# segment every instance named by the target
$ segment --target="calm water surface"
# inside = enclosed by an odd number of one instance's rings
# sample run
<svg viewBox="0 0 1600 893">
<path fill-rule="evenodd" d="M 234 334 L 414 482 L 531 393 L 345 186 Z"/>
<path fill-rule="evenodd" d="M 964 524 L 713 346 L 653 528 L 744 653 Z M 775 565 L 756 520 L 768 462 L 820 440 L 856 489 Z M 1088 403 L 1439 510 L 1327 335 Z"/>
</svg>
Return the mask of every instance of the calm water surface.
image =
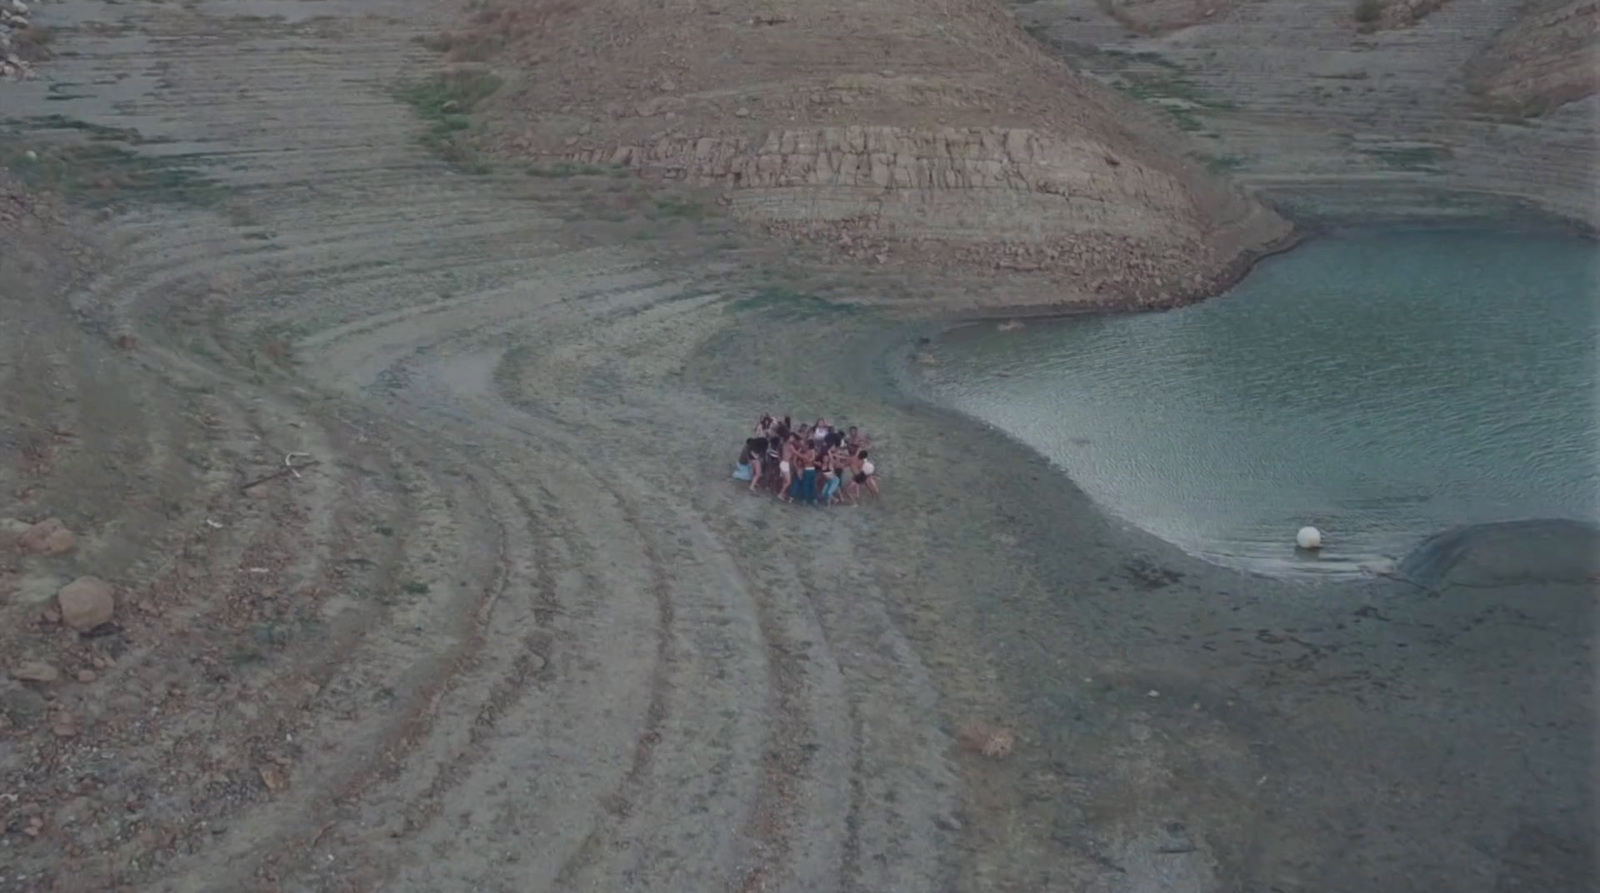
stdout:
<svg viewBox="0 0 1600 893">
<path fill-rule="evenodd" d="M 1409 231 L 1323 239 L 1266 262 L 1226 297 L 1167 313 L 1034 323 L 1013 332 L 989 324 L 956 330 L 945 338 L 927 380 L 942 401 L 1011 433 L 1060 465 L 1112 513 L 1218 563 L 1275 573 L 1352 573 L 1402 553 L 1424 536 L 1457 524 L 1540 516 L 1600 521 L 1596 357 L 1600 344 L 1600 277 L 1596 248 L 1590 242 L 1549 236 Z M 1325 531 L 1321 557 L 1297 556 L 1292 537 L 1304 523 Z"/>
</svg>

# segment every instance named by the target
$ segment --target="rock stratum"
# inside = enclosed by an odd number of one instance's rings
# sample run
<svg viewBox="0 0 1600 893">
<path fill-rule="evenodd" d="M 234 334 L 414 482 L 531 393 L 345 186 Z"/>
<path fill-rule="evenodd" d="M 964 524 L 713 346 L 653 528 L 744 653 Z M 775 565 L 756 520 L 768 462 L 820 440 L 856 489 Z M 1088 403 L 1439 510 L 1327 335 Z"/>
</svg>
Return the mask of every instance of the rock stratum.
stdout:
<svg viewBox="0 0 1600 893">
<path fill-rule="evenodd" d="M 646 177 L 718 189 L 733 214 L 783 236 L 827 244 L 858 261 L 1049 273 L 1063 285 L 1055 298 L 1141 304 L 1170 303 L 1202 295 L 1290 233 L 1291 225 L 1188 157 L 1186 143 L 1132 103 L 1082 79 L 1039 49 L 997 5 L 980 0 L 860 8 L 836 1 L 781 7 L 751 2 L 647 4 L 612 0 L 582 7 L 525 2 L 479 16 L 479 29 L 502 34 L 524 77 L 497 97 L 498 145 L 506 153 L 540 160 L 621 165 Z"/>
<path fill-rule="evenodd" d="M 1015 5 L 1026 29 L 1084 74 L 1112 84 L 1176 119 L 1233 179 L 1304 223 L 1367 224 L 1385 221 L 1520 221 L 1542 226 L 1552 217 L 1588 232 L 1600 225 L 1596 188 L 1597 107 L 1594 44 L 1597 5 L 1591 0 L 1487 0 L 1477 3 L 1424 0 L 1265 0 L 1196 8 L 1179 2 L 1139 3 L 1132 0 L 1036 0 Z"/>
<path fill-rule="evenodd" d="M 1500 32 L 1466 67 L 1467 86 L 1491 107 L 1518 114 L 1537 115 L 1593 95 L 1600 86 L 1600 3 L 1595 0 L 1534 0 L 1523 9 L 1514 23 Z"/>
</svg>

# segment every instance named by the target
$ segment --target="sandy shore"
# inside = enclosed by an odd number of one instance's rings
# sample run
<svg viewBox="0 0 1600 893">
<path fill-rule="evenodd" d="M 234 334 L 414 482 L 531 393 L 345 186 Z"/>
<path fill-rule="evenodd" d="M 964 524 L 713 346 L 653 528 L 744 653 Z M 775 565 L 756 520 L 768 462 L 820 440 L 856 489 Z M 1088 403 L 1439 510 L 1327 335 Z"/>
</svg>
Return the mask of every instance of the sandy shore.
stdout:
<svg viewBox="0 0 1600 893">
<path fill-rule="evenodd" d="M 1470 581 L 1429 592 L 1395 581 L 1320 590 L 1222 571 L 1106 519 L 1065 477 L 998 433 L 919 401 L 897 382 L 917 338 L 947 323 L 898 317 L 867 290 L 853 309 L 804 296 L 820 283 L 756 279 L 783 266 L 716 218 L 595 220 L 596 196 L 635 188 L 605 175 L 551 182 L 511 170 L 465 177 L 430 156 L 390 87 L 430 63 L 411 38 L 438 28 L 427 5 L 281 4 L 110 7 L 71 0 L 45 7 L 72 55 L 54 60 L 49 81 L 3 88 L 47 160 L 60 130 L 139 127 L 146 141 L 214 159 L 205 182 L 133 179 L 104 217 L 32 215 L 8 234 L 0 396 L 21 457 L 0 469 L 0 517 L 61 517 L 79 536 L 73 553 L 6 557 L 0 584 L 0 654 L 51 665 L 57 678 L 0 681 L 4 890 L 1296 891 L 1582 889 L 1593 882 L 1593 582 Z M 860 508 L 809 512 L 747 495 L 728 479 L 735 444 L 757 411 L 770 408 L 860 421 L 879 441 L 886 500 Z M 58 586 L 90 572 L 117 586 L 116 628 L 76 636 L 49 612 Z M 984 730 L 1015 734 L 1009 753 L 989 758 L 968 745 Z M 243 492 L 296 451 L 321 464 Z M 54 84 L 122 85 L 63 102 Z"/>
<path fill-rule="evenodd" d="M 892 505 L 861 510 L 863 524 L 878 565 L 907 579 L 889 589 L 916 621 L 912 640 L 947 661 L 942 689 L 952 713 L 1016 728 L 1025 744 L 1004 764 L 973 763 L 966 816 L 974 835 L 969 889 L 1503 889 L 1507 884 L 1577 889 L 1592 880 L 1588 755 L 1593 745 L 1591 630 L 1594 587 L 1570 567 L 1594 568 L 1594 534 L 1562 532 L 1549 542 L 1516 534 L 1465 538 L 1458 562 L 1497 565 L 1499 572 L 1434 576 L 1435 593 L 1396 579 L 1335 586 L 1278 581 L 1216 568 L 1110 520 L 1041 457 L 986 428 L 904 397 L 914 334 L 897 325 L 840 343 L 833 323 L 797 336 L 792 319 L 782 326 L 804 358 L 838 357 L 815 367 L 852 396 L 875 377 L 884 383 L 868 400 L 846 402 L 849 417 L 881 418 Z M 733 366 L 757 325 L 727 335 L 705 362 L 712 381 Z M 740 388 L 749 401 L 764 396 L 760 388 Z"/>
</svg>

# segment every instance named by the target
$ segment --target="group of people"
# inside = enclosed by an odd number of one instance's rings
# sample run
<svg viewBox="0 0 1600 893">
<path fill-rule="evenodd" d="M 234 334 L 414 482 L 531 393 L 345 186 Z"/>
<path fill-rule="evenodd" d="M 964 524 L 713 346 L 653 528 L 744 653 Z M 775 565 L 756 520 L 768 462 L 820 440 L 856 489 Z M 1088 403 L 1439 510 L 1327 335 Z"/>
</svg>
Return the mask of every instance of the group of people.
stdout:
<svg viewBox="0 0 1600 893">
<path fill-rule="evenodd" d="M 840 430 L 821 417 L 812 425 L 794 426 L 790 417 L 777 418 L 763 413 L 756 425 L 753 436 L 746 439 L 734 473 L 735 479 L 747 482 L 749 491 L 766 490 L 776 494 L 781 501 L 821 506 L 858 503 L 864 491 L 876 497 L 880 495 L 874 464 L 869 457 L 870 441 L 853 426 Z"/>
</svg>

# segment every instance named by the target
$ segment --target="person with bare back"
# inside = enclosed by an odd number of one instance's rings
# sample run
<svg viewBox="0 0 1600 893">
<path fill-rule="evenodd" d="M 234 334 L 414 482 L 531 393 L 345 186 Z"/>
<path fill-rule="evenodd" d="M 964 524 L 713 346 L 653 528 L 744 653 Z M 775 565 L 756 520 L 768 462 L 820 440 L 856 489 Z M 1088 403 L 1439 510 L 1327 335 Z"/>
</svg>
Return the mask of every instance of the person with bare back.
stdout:
<svg viewBox="0 0 1600 893">
<path fill-rule="evenodd" d="M 875 466 L 869 456 L 870 439 L 856 426 L 844 427 L 830 423 L 826 417 L 820 417 L 812 424 L 793 425 L 792 416 L 777 417 L 763 412 L 754 427 L 756 437 L 747 437 L 734 473 L 736 479 L 747 484 L 749 493 L 760 489 L 774 492 L 782 502 L 822 506 L 860 503 L 863 489 L 877 499 L 881 497 Z"/>
</svg>

